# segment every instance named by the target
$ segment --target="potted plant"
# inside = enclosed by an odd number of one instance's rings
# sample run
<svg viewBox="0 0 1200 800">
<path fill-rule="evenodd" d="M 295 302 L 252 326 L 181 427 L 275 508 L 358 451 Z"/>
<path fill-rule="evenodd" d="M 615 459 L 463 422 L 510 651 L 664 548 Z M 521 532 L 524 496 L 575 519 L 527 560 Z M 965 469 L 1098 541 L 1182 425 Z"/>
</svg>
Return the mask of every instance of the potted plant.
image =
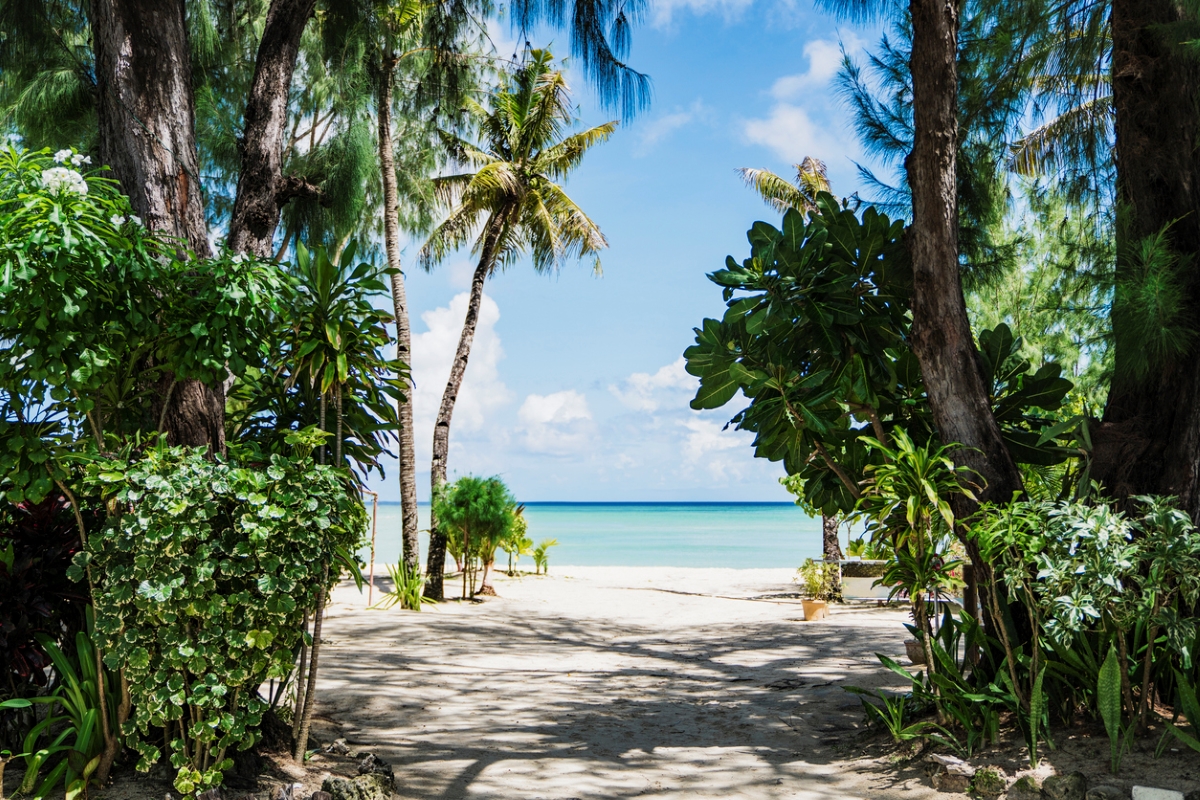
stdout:
<svg viewBox="0 0 1200 800">
<path fill-rule="evenodd" d="M 810 621 L 822 619 L 828 616 L 828 600 L 833 590 L 838 572 L 838 564 L 810 559 L 806 559 L 798 571 L 798 579 L 802 585 L 805 596 L 802 603 L 806 620 Z"/>
</svg>

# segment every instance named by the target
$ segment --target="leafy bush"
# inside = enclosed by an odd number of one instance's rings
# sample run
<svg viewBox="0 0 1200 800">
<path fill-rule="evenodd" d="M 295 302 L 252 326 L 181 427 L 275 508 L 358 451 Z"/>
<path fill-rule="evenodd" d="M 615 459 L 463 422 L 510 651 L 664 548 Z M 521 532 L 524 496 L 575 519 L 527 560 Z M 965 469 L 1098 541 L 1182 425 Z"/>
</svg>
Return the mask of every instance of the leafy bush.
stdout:
<svg viewBox="0 0 1200 800">
<path fill-rule="evenodd" d="M 832 515 L 854 510 L 867 466 L 885 460 L 862 439 L 865 426 L 882 443 L 900 428 L 919 444 L 936 436 L 918 362 L 910 347 L 912 271 L 904 241 L 904 224 L 868 207 L 859 211 L 822 192 L 808 217 L 793 209 L 786 212 L 779 227 L 757 221 L 747 234 L 751 255 L 740 262 L 731 257 L 708 278 L 721 289 L 726 309 L 721 319 L 707 319 L 695 330 L 695 344 L 684 351 L 687 371 L 701 380 L 691 407 L 711 410 L 731 403 L 740 392 L 749 402 L 730 419 L 738 429 L 753 431 L 756 456 L 782 463 L 790 478 L 788 486 L 806 508 Z M 1052 362 L 1034 368 L 1021 354 L 1023 343 L 1005 324 L 979 334 L 980 364 L 989 402 L 1010 452 L 1018 462 L 1044 466 L 1062 463 L 1070 454 L 1058 441 L 1072 438 L 1073 424 L 1059 425 L 1056 415 L 1072 385 Z"/>
<path fill-rule="evenodd" d="M 140 753 L 139 769 L 146 770 L 161 757 L 162 730 L 166 732 L 177 791 L 189 796 L 220 783 L 222 771 L 231 765 L 227 749 L 250 747 L 266 705 L 256 691 L 263 682 L 290 676 L 306 610 L 312 610 L 323 581 L 336 579 L 335 561 L 349 559 L 367 523 L 360 499 L 347 487 L 344 471 L 312 464 L 307 447 L 292 461 L 275 454 L 263 470 L 207 459 L 203 450 L 157 447 L 134 461 L 108 460 L 92 465 L 88 481 L 121 510 L 101 533 L 92 537 L 72 568 L 77 581 L 90 566 L 95 585 L 97 643 L 109 668 L 122 670 L 134 711 L 126 742 Z"/>
<path fill-rule="evenodd" d="M 940 725 L 922 733 L 968 755 L 995 737 L 1000 711 L 1010 712 L 1029 743 L 1031 762 L 1036 762 L 1040 741 L 1050 742 L 1051 724 L 1071 722 L 1081 713 L 1103 725 L 1111 740 L 1114 773 L 1135 732 L 1143 726 L 1157 703 L 1174 704 L 1184 715 L 1192 707 L 1199 668 L 1194 654 L 1200 643 L 1200 622 L 1195 615 L 1200 596 L 1200 534 L 1187 515 L 1162 498 L 1141 497 L 1128 515 L 1105 503 L 1021 502 L 986 508 L 970 522 L 970 534 L 988 565 L 981 592 L 995 638 L 967 614 L 945 616 L 936 633 L 928 627 L 923 631 L 929 667 L 924 674 L 910 673 L 881 655 L 883 663 L 912 681 L 914 704 L 938 710 Z M 887 706 L 875 706 L 870 713 L 899 726 L 901 717 Z M 1168 733 L 1191 746 L 1194 734 L 1168 725 Z M 907 708 L 903 729 L 915 733 L 912 708 Z M 903 563 L 903 547 L 896 554 Z"/>
<path fill-rule="evenodd" d="M 450 547 L 458 552 L 463 564 L 463 598 L 472 597 L 476 594 L 476 575 L 482 567 L 482 577 L 479 582 L 480 590 L 488 587 L 488 572 L 494 561 L 495 549 L 509 538 L 516 523 L 518 505 L 503 481 L 499 477 L 485 478 L 463 476 L 453 483 L 445 485 L 434 499 L 432 512 L 446 534 Z"/>
</svg>

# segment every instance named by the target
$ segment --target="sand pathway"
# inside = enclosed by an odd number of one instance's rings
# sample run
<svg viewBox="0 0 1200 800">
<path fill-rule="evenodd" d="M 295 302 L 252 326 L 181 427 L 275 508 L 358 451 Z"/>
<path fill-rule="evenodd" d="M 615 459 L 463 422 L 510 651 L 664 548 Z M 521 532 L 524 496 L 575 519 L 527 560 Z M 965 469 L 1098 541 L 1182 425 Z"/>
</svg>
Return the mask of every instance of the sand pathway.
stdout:
<svg viewBox="0 0 1200 800">
<path fill-rule="evenodd" d="M 911 776 L 898 783 L 884 776 L 874 762 L 850 762 L 850 742 L 864 723 L 859 701 L 840 687 L 894 685 L 871 652 L 902 653 L 901 613 L 871 608 L 844 609 L 825 622 L 805 623 L 789 570 L 705 570 L 630 568 L 560 568 L 549 578 L 498 579 L 499 597 L 480 604 L 446 603 L 423 613 L 369 610 L 353 588 L 338 590 L 331 612 L 322 667 L 320 716 L 335 723 L 352 745 L 371 749 L 393 762 L 405 798 L 599 798 L 649 796 L 665 798 L 920 798 L 934 795 Z"/>
</svg>

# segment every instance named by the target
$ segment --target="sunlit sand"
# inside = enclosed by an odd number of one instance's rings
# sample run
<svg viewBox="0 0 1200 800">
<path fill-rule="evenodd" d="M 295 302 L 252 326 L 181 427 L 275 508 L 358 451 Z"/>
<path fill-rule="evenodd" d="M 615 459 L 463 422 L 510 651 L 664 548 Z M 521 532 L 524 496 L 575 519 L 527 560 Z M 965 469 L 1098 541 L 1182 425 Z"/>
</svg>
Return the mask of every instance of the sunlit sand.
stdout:
<svg viewBox="0 0 1200 800">
<path fill-rule="evenodd" d="M 896 684 L 872 653 L 903 654 L 903 612 L 871 606 L 836 607 L 830 620 L 805 623 L 790 569 L 743 570 L 624 567 L 553 567 L 550 577 L 496 578 L 498 597 L 471 604 L 449 601 L 418 614 L 399 610 L 370 610 L 352 585 L 340 588 L 327 623 L 320 696 L 321 738 L 344 736 L 352 746 L 373 750 L 394 763 L 402 797 L 422 798 L 593 798 L 647 795 L 668 798 L 828 798 L 933 797 L 929 786 L 885 776 L 875 761 L 854 761 L 852 741 L 865 723 L 860 704 L 842 685 L 873 687 Z"/>
</svg>

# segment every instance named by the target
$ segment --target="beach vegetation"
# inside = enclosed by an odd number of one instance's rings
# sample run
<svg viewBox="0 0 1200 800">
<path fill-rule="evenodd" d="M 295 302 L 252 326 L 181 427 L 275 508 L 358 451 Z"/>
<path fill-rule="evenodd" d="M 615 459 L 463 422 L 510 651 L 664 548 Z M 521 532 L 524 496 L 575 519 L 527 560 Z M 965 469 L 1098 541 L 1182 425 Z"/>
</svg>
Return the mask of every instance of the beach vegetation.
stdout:
<svg viewBox="0 0 1200 800">
<path fill-rule="evenodd" d="M 540 541 L 533 550 L 532 554 L 535 564 L 535 574 L 548 574 L 549 554 L 550 548 L 559 545 L 557 539 L 550 538 Z"/>
<path fill-rule="evenodd" d="M 402 561 L 398 564 L 391 564 L 387 565 L 388 574 L 392 582 L 392 588 L 384 593 L 378 606 L 385 609 L 398 605 L 403 609 L 421 612 L 422 603 L 436 604 L 436 602 L 424 597 L 424 591 L 426 579 L 419 569 L 412 569 Z"/>
<path fill-rule="evenodd" d="M 532 554 L 534 545 L 533 540 L 527 536 L 528 528 L 528 522 L 524 514 L 525 505 L 518 505 L 514 513 L 513 526 L 508 536 L 500 542 L 500 547 L 508 554 L 508 567 L 507 572 L 510 577 L 515 576 L 515 566 L 521 556 Z"/>
<path fill-rule="evenodd" d="M 312 448 L 324 437 L 308 434 L 291 437 L 296 450 L 291 459 L 275 454 L 261 467 L 208 459 L 202 449 L 154 447 L 137 459 L 110 458 L 98 460 L 89 468 L 88 482 L 105 502 L 122 511 L 92 536 L 72 567 L 75 580 L 90 579 L 96 611 L 96 637 L 107 667 L 120 671 L 122 707 L 129 719 L 128 744 L 139 753 L 139 768 L 146 770 L 165 756 L 176 770 L 175 789 L 188 797 L 218 785 L 234 751 L 252 747 L 267 704 L 257 691 L 265 682 L 291 679 L 299 644 L 309 644 L 311 655 L 300 717 L 310 714 L 321 639 L 320 616 L 315 617 L 311 637 L 302 630 L 304 616 L 319 608 L 343 567 L 358 571 L 353 555 L 367 523 L 360 499 L 347 489 L 345 471 L 313 463 Z"/>
<path fill-rule="evenodd" d="M 507 487 L 499 477 L 484 478 L 464 476 L 441 487 L 432 504 L 432 513 L 437 514 L 445 526 L 448 540 L 453 540 L 455 549 L 462 559 L 462 599 L 472 599 L 478 594 L 496 594 L 489 579 L 497 548 L 511 539 L 516 525 L 518 504 Z"/>
<path fill-rule="evenodd" d="M 356 571 L 353 554 L 366 522 L 357 486 L 394 434 L 395 363 L 381 357 L 383 319 L 364 298 L 380 286 L 367 266 L 340 268 L 317 252 L 315 270 L 342 277 L 341 292 L 319 320 L 306 310 L 322 285 L 283 265 L 230 254 L 204 260 L 144 226 L 115 184 L 71 150 L 32 152 L 9 148 L 0 153 L 5 179 L 0 197 L 0 260 L 4 263 L 0 339 L 14 343 L 16 357 L 1 364 L 0 479 L 8 503 L 3 571 L 37 574 L 21 532 L 36 520 L 73 524 L 72 535 L 51 535 L 42 565 L 71 554 L 70 595 L 91 604 L 97 623 L 88 638 L 111 677 L 96 695 L 94 718 L 81 711 L 72 727 L 100 757 L 47 753 L 35 767 L 69 782 L 103 781 L 126 744 L 141 752 L 143 769 L 162 756 L 176 768 L 176 790 L 189 796 L 219 783 L 231 749 L 250 745 L 267 704 L 256 692 L 266 679 L 296 687 L 295 734 L 307 736 L 320 643 L 321 611 L 329 588 L 346 569 Z M 190 393 L 188 381 L 221 386 L 232 377 L 230 430 L 208 431 L 205 446 L 181 449 L 167 420 L 174 393 Z M 31 675 L 52 664 L 60 682 L 67 666 L 50 657 L 62 640 L 14 641 Z M 47 606 L 69 638 L 81 628 L 70 613 Z M 331 391 L 350 396 L 345 404 L 321 402 Z M 49 582 L 40 591 L 63 594 L 62 587 Z M 305 357 L 326 354 L 321 366 Z M 334 421 L 319 412 L 332 404 Z M 174 727 L 161 749 L 161 732 Z"/>
<path fill-rule="evenodd" d="M 806 596 L 815 600 L 830 600 L 836 590 L 839 565 L 809 558 L 797 569 L 798 579 Z"/>
<path fill-rule="evenodd" d="M 780 228 L 758 221 L 747 234 L 751 255 L 740 263 L 731 258 L 708 278 L 720 288 L 727 309 L 721 319 L 705 319 L 685 354 L 687 371 L 701 380 L 691 407 L 710 410 L 730 404 L 739 393 L 748 401 L 730 420 L 736 428 L 754 432 L 755 455 L 782 463 L 789 476 L 789 488 L 810 508 L 832 516 L 854 512 L 870 465 L 883 464 L 887 454 L 865 441 L 864 434 L 888 448 L 897 428 L 920 446 L 934 437 L 935 427 L 918 361 L 910 348 L 912 273 L 901 224 L 870 207 L 858 211 L 825 192 L 807 218 L 789 208 Z M 1061 411 L 1072 386 L 1054 362 L 1035 367 L 1022 355 L 1023 341 L 1004 323 L 978 336 L 989 406 L 995 413 L 1008 447 L 1024 465 L 1078 474 L 1073 423 Z"/>
<path fill-rule="evenodd" d="M 446 480 L 451 418 L 471 352 L 486 280 L 521 257 L 529 256 L 537 273 L 556 271 L 567 260 L 589 258 L 596 273 L 601 268 L 598 253 L 608 245 L 598 225 L 570 198 L 560 184 L 594 146 L 606 141 L 617 128 L 616 120 L 571 134 L 576 118 L 568 84 L 549 50 L 531 49 L 510 73 L 504 73 L 487 106 L 469 98 L 464 102 L 475 138 L 464 138 L 448 132 L 442 135 L 453 161 L 467 170 L 434 179 L 435 196 L 449 209 L 444 219 L 434 228 L 419 252 L 419 262 L 428 270 L 468 244 L 478 259 L 472 278 L 466 315 L 452 366 L 436 418 L 431 471 L 432 495 L 437 496 Z M 446 536 L 435 507 L 432 518 L 427 568 L 432 596 L 440 598 Z"/>
</svg>

